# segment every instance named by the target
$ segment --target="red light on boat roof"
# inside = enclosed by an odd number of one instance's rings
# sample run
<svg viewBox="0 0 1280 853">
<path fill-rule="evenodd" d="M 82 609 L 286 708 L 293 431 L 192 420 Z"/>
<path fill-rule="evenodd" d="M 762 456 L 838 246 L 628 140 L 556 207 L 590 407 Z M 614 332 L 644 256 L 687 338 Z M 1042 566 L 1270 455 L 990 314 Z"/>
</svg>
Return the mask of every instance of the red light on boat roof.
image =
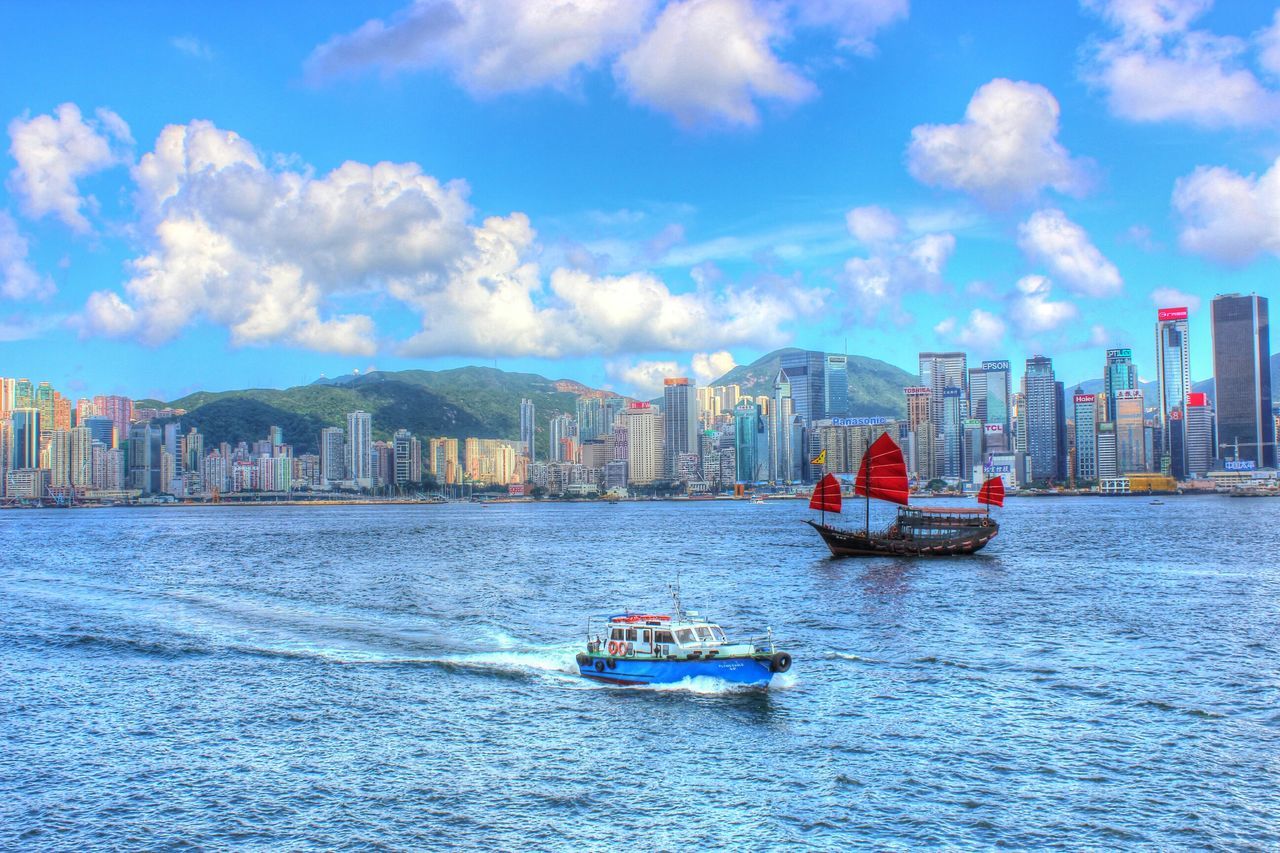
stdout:
<svg viewBox="0 0 1280 853">
<path fill-rule="evenodd" d="M 667 615 L 645 614 L 630 614 L 622 616 L 614 616 L 611 621 L 617 623 L 624 623 L 631 624 L 650 621 L 670 621 L 671 617 Z"/>
</svg>

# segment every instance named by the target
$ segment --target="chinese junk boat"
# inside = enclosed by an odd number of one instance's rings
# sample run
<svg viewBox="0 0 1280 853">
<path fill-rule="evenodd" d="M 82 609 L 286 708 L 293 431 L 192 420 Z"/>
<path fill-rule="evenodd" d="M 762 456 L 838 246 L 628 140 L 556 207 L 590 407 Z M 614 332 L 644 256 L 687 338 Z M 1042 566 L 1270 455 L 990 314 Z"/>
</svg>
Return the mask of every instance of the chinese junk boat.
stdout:
<svg viewBox="0 0 1280 853">
<path fill-rule="evenodd" d="M 866 497 L 865 527 L 861 530 L 848 530 L 825 524 L 826 512 L 841 512 L 840 483 L 833 474 L 827 474 L 814 490 L 809 508 L 823 512 L 822 522 L 806 521 L 818 531 L 834 556 L 945 556 L 971 554 L 981 549 L 998 534 L 999 527 L 988 511 L 991 505 L 1002 506 L 1004 497 L 1003 481 L 998 477 L 986 480 L 976 499 L 989 508 L 910 507 L 906 467 L 900 448 L 887 434 L 882 434 L 864 453 L 855 483 L 855 494 Z M 873 497 L 900 505 L 896 519 L 886 530 L 870 530 L 870 501 Z"/>
<path fill-rule="evenodd" d="M 588 622 L 588 639 L 585 653 L 577 653 L 576 660 L 581 675 L 595 680 L 624 685 L 677 683 L 688 677 L 707 676 L 742 685 L 768 686 L 774 674 L 788 672 L 792 662 L 791 654 L 775 649 L 771 629 L 765 637 L 731 641 L 720 626 L 699 617 L 695 611 L 682 611 L 677 595 L 673 615 L 630 613 L 591 617 Z"/>
</svg>

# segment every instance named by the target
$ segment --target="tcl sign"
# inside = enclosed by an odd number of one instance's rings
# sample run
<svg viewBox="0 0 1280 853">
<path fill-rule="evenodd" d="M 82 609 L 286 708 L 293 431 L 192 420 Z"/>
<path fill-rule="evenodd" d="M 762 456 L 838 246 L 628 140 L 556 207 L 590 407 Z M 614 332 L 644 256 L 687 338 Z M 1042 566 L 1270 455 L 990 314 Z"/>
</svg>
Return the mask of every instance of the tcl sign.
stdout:
<svg viewBox="0 0 1280 853">
<path fill-rule="evenodd" d="M 1164 308 L 1158 309 L 1158 321 L 1186 320 L 1188 317 L 1188 309 L 1185 307 L 1177 307 L 1173 308 Z"/>
</svg>

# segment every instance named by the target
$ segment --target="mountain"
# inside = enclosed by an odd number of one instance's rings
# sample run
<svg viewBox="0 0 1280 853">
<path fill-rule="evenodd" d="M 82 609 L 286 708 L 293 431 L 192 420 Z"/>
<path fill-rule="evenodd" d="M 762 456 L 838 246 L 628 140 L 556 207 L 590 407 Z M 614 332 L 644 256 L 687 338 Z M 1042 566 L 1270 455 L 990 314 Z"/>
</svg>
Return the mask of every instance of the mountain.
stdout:
<svg viewBox="0 0 1280 853">
<path fill-rule="evenodd" d="M 905 417 L 906 412 L 903 388 L 917 383 L 917 376 L 888 363 L 869 357 L 848 355 L 849 414 L 853 416 L 876 416 Z M 794 348 L 783 348 L 765 355 L 750 364 L 737 366 L 709 385 L 738 384 L 742 394 L 749 396 L 772 395 L 773 383 L 779 370 L 782 356 L 789 353 L 802 351 Z"/>
<path fill-rule="evenodd" d="M 544 455 L 548 419 L 555 413 L 574 413 L 577 396 L 607 394 L 571 380 L 553 380 L 534 374 L 508 372 L 483 366 L 440 371 L 411 370 L 346 376 L 282 390 L 256 389 L 220 392 L 199 392 L 168 402 L 168 406 L 188 410 L 181 418 L 184 430 L 193 426 L 206 436 L 206 443 L 252 441 L 264 438 L 270 426 L 279 426 L 297 452 L 316 452 L 321 427 L 346 426 L 347 413 L 359 410 L 371 412 L 374 439 L 389 439 L 396 429 L 405 428 L 421 438 L 438 436 L 516 439 L 519 431 L 520 400 L 526 398 L 534 400 L 539 444 Z"/>
<path fill-rule="evenodd" d="M 1270 374 L 1273 402 L 1280 403 L 1280 351 L 1270 356 Z M 1103 379 L 1097 378 L 1063 387 L 1069 395 L 1078 387 L 1082 393 L 1101 393 L 1103 389 Z M 1213 379 L 1203 379 L 1192 383 L 1192 392 L 1206 394 L 1211 404 L 1215 402 L 1215 389 Z M 1153 405 L 1159 396 L 1159 383 L 1155 380 L 1139 383 L 1148 405 Z"/>
</svg>

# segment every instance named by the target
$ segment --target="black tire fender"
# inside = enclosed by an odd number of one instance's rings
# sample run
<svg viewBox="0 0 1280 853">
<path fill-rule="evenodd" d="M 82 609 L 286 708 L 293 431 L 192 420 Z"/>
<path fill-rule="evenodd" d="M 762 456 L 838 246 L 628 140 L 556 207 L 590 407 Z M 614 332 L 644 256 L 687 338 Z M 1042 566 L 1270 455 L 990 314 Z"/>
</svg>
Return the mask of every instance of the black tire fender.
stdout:
<svg viewBox="0 0 1280 853">
<path fill-rule="evenodd" d="M 594 669 L 598 672 L 603 672 L 605 668 L 605 664 L 603 660 L 597 659 L 594 664 Z"/>
<path fill-rule="evenodd" d="M 792 663 L 792 659 L 791 655 L 785 652 L 780 652 L 773 654 L 770 658 L 770 671 L 773 673 L 786 673 L 790 668 Z"/>
<path fill-rule="evenodd" d="M 609 669 L 616 669 L 617 663 L 616 659 L 610 657 L 607 661 L 607 665 Z"/>
</svg>

